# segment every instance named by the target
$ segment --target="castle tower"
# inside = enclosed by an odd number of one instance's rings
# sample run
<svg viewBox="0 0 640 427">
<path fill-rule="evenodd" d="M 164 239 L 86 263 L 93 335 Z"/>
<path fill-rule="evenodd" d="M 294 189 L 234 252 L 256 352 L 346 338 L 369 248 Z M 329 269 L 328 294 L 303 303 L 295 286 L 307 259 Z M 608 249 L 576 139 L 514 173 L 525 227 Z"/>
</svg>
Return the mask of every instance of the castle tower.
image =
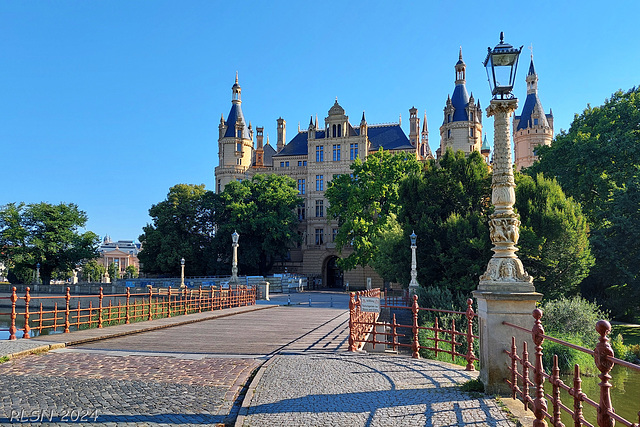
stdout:
<svg viewBox="0 0 640 427">
<path fill-rule="evenodd" d="M 241 107 L 241 88 L 238 82 L 237 72 L 235 82 L 232 88 L 232 106 L 226 121 L 221 117 L 219 128 L 218 150 L 219 156 L 218 166 L 215 168 L 216 192 L 219 193 L 223 191 L 226 184 L 234 180 L 241 180 L 247 177 L 246 171 L 251 167 L 253 152 L 253 142 L 251 125 L 247 126 Z"/>
<path fill-rule="evenodd" d="M 281 151 L 284 147 L 286 142 L 286 121 L 281 117 L 280 116 L 277 120 L 277 152 Z"/>
<path fill-rule="evenodd" d="M 421 139 L 419 157 L 422 160 L 435 158 L 434 157 L 429 145 L 428 133 L 428 126 L 427 121 L 426 110 L 424 114 L 422 129 L 421 134 Z"/>
<path fill-rule="evenodd" d="M 410 142 L 414 147 L 418 148 L 419 138 L 419 119 L 417 115 L 418 111 L 414 106 L 409 110 L 410 116 L 410 131 L 409 138 Z"/>
<path fill-rule="evenodd" d="M 455 66 L 455 73 L 456 77 L 454 90 L 452 95 L 448 97 L 444 110 L 444 118 L 442 126 L 440 128 L 440 147 L 437 151 L 438 156 L 443 155 L 447 148 L 451 148 L 455 151 L 460 150 L 468 155 L 473 151 L 481 151 L 482 123 L 482 111 L 478 100 L 477 104 L 472 94 L 468 95 L 466 87 L 466 65 L 462 58 L 462 52 L 460 47 L 459 59 Z"/>
<path fill-rule="evenodd" d="M 483 143 L 481 149 L 481 153 L 484 158 L 485 162 L 490 165 L 490 159 L 489 157 L 491 153 L 491 149 L 487 140 L 486 134 L 485 132 Z"/>
<path fill-rule="evenodd" d="M 254 167 L 264 167 L 264 154 L 263 137 L 264 127 L 257 127 L 256 130 L 257 142 L 257 146 L 255 152 L 255 160 Z"/>
<path fill-rule="evenodd" d="M 517 170 L 531 166 L 537 158 L 535 151 L 536 147 L 543 145 L 550 145 L 553 138 L 553 116 L 551 110 L 549 114 L 545 114 L 541 103 L 538 96 L 538 76 L 534 68 L 533 57 L 531 59 L 529 71 L 526 77 L 527 89 L 527 96 L 522 111 L 521 115 L 515 115 L 513 120 L 515 155 L 515 165 Z"/>
</svg>

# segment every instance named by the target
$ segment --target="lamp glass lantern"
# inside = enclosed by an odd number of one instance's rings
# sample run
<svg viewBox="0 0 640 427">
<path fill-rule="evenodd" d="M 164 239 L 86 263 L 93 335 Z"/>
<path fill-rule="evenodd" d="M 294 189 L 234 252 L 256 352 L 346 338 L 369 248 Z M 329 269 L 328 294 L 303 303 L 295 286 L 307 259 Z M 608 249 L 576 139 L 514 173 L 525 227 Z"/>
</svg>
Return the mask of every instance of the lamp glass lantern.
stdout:
<svg viewBox="0 0 640 427">
<path fill-rule="evenodd" d="M 484 62 L 491 91 L 495 99 L 508 99 L 514 97 L 511 93 L 514 85 L 519 56 L 523 47 L 515 48 L 511 45 L 504 42 L 504 35 L 502 31 L 500 34 L 500 43 L 492 50 L 489 46 L 487 56 Z"/>
<path fill-rule="evenodd" d="M 410 236 L 411 245 L 414 246 L 416 246 L 417 235 L 412 230 L 412 234 Z"/>
<path fill-rule="evenodd" d="M 233 234 L 232 232 L 232 242 L 235 244 L 237 244 L 239 239 L 239 235 L 235 230 Z"/>
<path fill-rule="evenodd" d="M 182 257 L 180 262 L 183 267 L 185 264 L 185 259 L 183 258 Z"/>
</svg>

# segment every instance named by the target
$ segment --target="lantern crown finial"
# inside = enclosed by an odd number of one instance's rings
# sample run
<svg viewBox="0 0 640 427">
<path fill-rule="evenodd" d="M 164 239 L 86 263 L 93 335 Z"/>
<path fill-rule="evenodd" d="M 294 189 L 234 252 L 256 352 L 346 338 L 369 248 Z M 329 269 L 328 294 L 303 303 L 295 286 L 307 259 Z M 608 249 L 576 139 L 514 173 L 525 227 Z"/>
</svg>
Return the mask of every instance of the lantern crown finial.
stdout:
<svg viewBox="0 0 640 427">
<path fill-rule="evenodd" d="M 488 47 L 488 51 L 487 56 L 484 62 L 491 90 L 495 98 L 508 99 L 513 98 L 512 89 L 514 85 L 517 66 L 519 56 L 523 47 L 515 48 L 511 45 L 504 42 L 504 33 L 500 32 L 500 43 L 493 48 Z"/>
</svg>

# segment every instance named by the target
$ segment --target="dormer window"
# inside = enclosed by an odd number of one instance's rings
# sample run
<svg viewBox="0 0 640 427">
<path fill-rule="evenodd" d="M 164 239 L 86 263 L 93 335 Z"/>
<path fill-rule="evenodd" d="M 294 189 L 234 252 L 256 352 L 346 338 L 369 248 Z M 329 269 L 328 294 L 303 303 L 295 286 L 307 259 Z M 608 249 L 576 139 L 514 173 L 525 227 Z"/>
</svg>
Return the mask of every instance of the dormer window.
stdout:
<svg viewBox="0 0 640 427">
<path fill-rule="evenodd" d="M 539 119 L 535 118 L 532 120 L 534 121 L 534 125 L 538 125 L 538 120 Z"/>
<path fill-rule="evenodd" d="M 447 119 L 448 124 L 450 121 L 451 123 L 451 114 L 448 114 Z"/>
<path fill-rule="evenodd" d="M 242 150 L 242 143 L 237 143 L 236 146 L 236 150 L 237 152 L 241 152 Z"/>
<path fill-rule="evenodd" d="M 333 129 L 332 136 L 335 138 L 337 135 L 337 126 L 334 124 L 332 128 Z"/>
<path fill-rule="evenodd" d="M 473 112 L 470 112 L 470 121 L 474 121 L 474 116 Z"/>
<path fill-rule="evenodd" d="M 341 137 L 342 135 L 342 131 L 341 133 L 342 128 L 340 124 L 338 124 L 337 127 L 337 131 L 338 135 L 336 136 Z"/>
<path fill-rule="evenodd" d="M 237 129 L 237 138 L 242 138 L 242 129 Z"/>
<path fill-rule="evenodd" d="M 451 131 L 450 128 L 447 132 L 447 138 L 451 138 Z"/>
</svg>

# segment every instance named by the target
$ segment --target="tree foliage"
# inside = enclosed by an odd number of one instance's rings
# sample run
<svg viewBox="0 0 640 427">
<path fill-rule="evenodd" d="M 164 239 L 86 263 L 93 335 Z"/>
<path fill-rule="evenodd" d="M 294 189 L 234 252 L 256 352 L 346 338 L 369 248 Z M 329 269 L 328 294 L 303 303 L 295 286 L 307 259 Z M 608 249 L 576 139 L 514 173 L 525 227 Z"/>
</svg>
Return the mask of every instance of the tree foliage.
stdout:
<svg viewBox="0 0 640 427">
<path fill-rule="evenodd" d="M 25 280 L 27 270 L 35 271 L 38 263 L 40 264 L 40 275 L 43 283 L 48 285 L 54 272 L 63 272 L 73 270 L 81 261 L 97 257 L 98 236 L 90 231 L 80 233 L 79 229 L 84 227 L 89 217 L 73 203 L 54 205 L 42 202 L 37 204 L 11 203 L 0 208 L 0 245 L 3 249 L 0 253 L 0 259 Z"/>
<path fill-rule="evenodd" d="M 89 282 L 100 282 L 102 279 L 107 269 L 101 264 L 100 264 L 95 260 L 90 260 L 83 265 L 82 270 L 83 275 L 85 280 Z"/>
<path fill-rule="evenodd" d="M 215 201 L 215 219 L 217 226 L 217 232 L 214 241 L 214 251 L 219 267 L 229 271 L 232 257 L 231 234 L 236 230 L 240 236 L 238 254 L 238 266 L 240 274 L 256 274 L 265 275 L 273 266 L 276 261 L 287 256 L 289 248 L 299 242 L 298 226 L 299 222 L 294 210 L 303 203 L 299 196 L 295 181 L 287 176 L 257 174 L 250 180 L 236 181 L 229 183 Z"/>
<path fill-rule="evenodd" d="M 640 88 L 634 88 L 626 92 L 618 91 L 600 107 L 588 107 L 580 115 L 576 115 L 569 130 L 561 132 L 549 147 L 540 147 L 538 151 L 539 161 L 526 171 L 533 176 L 541 172 L 550 177 L 555 177 L 567 195 L 581 203 L 591 229 L 590 240 L 597 263 L 584 281 L 582 288 L 584 296 L 600 299 L 611 311 L 614 316 L 630 315 L 638 310 L 640 298 L 640 219 Z"/>
<path fill-rule="evenodd" d="M 536 290 L 544 294 L 545 299 L 555 299 L 564 296 L 576 295 L 579 291 L 579 284 L 587 275 L 594 262 L 588 239 L 589 227 L 578 203 L 571 198 L 567 198 L 556 181 L 544 178 L 541 173 L 533 178 L 526 175 L 516 174 L 516 202 L 515 207 L 521 218 L 519 254 L 527 272 L 534 277 Z"/>
<path fill-rule="evenodd" d="M 368 156 L 364 163 L 358 159 L 351 165 L 352 175 L 343 174 L 334 178 L 329 185 L 325 195 L 329 202 L 328 214 L 330 218 L 338 220 L 339 228 L 335 241 L 336 247 L 342 253 L 345 248 L 349 248 L 349 255 L 339 260 L 339 266 L 346 271 L 359 265 L 363 267 L 372 263 L 379 252 L 376 240 L 388 227 L 391 216 L 399 211 L 398 195 L 399 183 L 404 177 L 416 174 L 421 170 L 421 164 L 410 153 L 401 153 L 393 154 L 382 149 Z"/>
<path fill-rule="evenodd" d="M 210 191 L 206 190 L 204 185 L 178 184 L 170 188 L 166 200 L 152 206 L 149 212 L 152 219 L 152 224 L 147 224 L 143 229 L 143 233 L 139 238 L 143 248 L 138 255 L 146 273 L 179 276 L 181 272 L 181 259 L 185 258 L 185 274 L 190 276 L 210 274 L 214 272 L 214 264 L 212 258 L 212 243 L 214 235 L 214 203 L 215 195 Z"/>
</svg>

